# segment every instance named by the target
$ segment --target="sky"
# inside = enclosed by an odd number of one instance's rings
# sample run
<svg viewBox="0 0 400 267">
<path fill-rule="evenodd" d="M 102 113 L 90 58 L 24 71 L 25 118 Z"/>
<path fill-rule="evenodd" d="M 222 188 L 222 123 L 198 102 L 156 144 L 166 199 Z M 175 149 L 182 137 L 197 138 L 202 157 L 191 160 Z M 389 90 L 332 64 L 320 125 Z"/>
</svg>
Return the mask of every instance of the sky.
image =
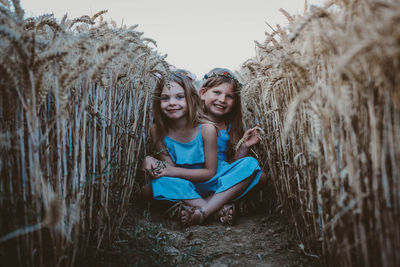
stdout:
<svg viewBox="0 0 400 267">
<path fill-rule="evenodd" d="M 277 23 L 283 27 L 288 27 L 288 20 L 278 9 L 283 8 L 292 15 L 304 13 L 304 0 L 196 0 L 60 0 L 20 0 L 23 9 L 27 17 L 53 13 L 55 17 L 61 19 L 67 12 L 70 19 L 84 15 L 92 15 L 107 8 L 108 12 L 104 17 L 105 20 L 114 20 L 119 25 L 124 24 L 128 26 L 139 24 L 136 30 L 144 32 L 144 36 L 157 41 L 157 50 L 161 55 L 168 54 L 166 61 L 176 67 L 186 69 L 201 77 L 211 69 L 217 67 L 224 67 L 233 70 L 238 70 L 245 61 L 255 56 L 255 48 L 254 39 L 262 43 L 265 39 L 265 31 L 272 32 L 267 23 L 275 28 Z M 307 0 L 308 4 L 314 4 L 321 5 L 324 0 Z"/>
</svg>

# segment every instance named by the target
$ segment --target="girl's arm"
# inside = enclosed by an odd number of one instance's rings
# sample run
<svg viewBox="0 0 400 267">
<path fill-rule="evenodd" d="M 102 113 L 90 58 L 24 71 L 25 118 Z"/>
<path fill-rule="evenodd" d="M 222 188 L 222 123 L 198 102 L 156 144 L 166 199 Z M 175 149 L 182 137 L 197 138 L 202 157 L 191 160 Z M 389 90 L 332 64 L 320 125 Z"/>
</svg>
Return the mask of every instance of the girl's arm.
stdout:
<svg viewBox="0 0 400 267">
<path fill-rule="evenodd" d="M 152 142 L 152 143 L 156 151 L 156 153 L 155 157 L 151 156 L 146 156 L 141 167 L 145 170 L 149 171 L 152 176 L 154 177 L 156 171 L 157 173 L 159 168 L 160 170 L 160 166 L 163 166 L 163 162 L 173 166 L 175 165 L 174 163 L 167 152 L 165 146 L 161 143 L 157 141 L 156 134 L 156 125 L 155 127 L 154 123 L 150 129 L 150 131 Z"/>
<path fill-rule="evenodd" d="M 248 155 L 249 148 L 254 145 L 258 143 L 260 140 L 259 134 L 257 128 L 258 130 L 258 126 L 255 127 L 250 129 L 245 132 L 242 138 L 239 142 L 242 142 L 239 148 L 236 152 L 235 155 L 235 160 L 245 157 Z M 244 140 L 243 143 L 242 140 L 243 140 Z"/>
<path fill-rule="evenodd" d="M 164 169 L 161 170 L 154 175 L 154 178 L 158 178 L 162 176 L 178 177 L 194 182 L 202 182 L 207 181 L 212 178 L 215 174 L 217 169 L 218 164 L 217 143 L 217 130 L 213 125 L 209 124 L 203 124 L 201 130 L 204 146 L 205 166 L 201 169 L 190 169 L 178 167 L 167 164 Z"/>
<path fill-rule="evenodd" d="M 155 147 L 157 152 L 159 152 L 157 156 L 158 159 L 167 163 L 171 165 L 175 166 L 175 163 L 174 163 L 166 150 L 166 148 L 163 144 L 156 140 L 156 126 L 154 123 L 150 129 L 151 138 L 153 143 Z"/>
</svg>

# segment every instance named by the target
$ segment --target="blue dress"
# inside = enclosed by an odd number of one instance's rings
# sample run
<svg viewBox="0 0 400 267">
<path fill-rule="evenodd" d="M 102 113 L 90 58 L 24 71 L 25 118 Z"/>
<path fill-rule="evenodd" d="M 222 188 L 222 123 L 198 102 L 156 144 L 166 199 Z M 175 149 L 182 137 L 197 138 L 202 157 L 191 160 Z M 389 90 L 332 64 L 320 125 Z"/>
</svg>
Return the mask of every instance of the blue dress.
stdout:
<svg viewBox="0 0 400 267">
<path fill-rule="evenodd" d="M 153 190 L 153 198 L 160 200 L 164 200 L 177 201 L 187 199 L 194 199 L 202 197 L 206 197 L 214 193 L 220 193 L 230 188 L 256 172 L 256 174 L 247 189 L 239 196 L 233 200 L 239 199 L 258 183 L 261 175 L 261 170 L 256 159 L 251 157 L 246 157 L 238 160 L 230 164 L 226 161 L 227 143 L 229 136 L 226 130 L 220 130 L 218 137 L 218 167 L 216 175 L 206 182 L 196 183 L 181 178 L 164 176 L 157 179 L 152 180 L 151 183 Z M 201 126 L 200 124 L 198 133 L 194 139 L 186 144 L 172 139 L 167 136 L 164 139 L 164 143 L 168 150 L 170 156 L 174 163 L 179 167 L 193 169 L 200 168 L 204 168 L 204 146 L 201 134 Z"/>
<path fill-rule="evenodd" d="M 164 139 L 164 143 L 172 160 L 178 167 L 189 168 L 189 169 L 204 168 L 205 159 L 204 154 L 204 146 L 201 131 L 201 124 L 200 126 L 197 135 L 192 141 L 185 143 L 180 142 L 172 139 L 167 136 Z M 202 192 L 196 188 L 195 184 L 198 184 L 185 179 L 174 177 L 163 176 L 157 179 L 153 179 L 151 183 L 154 199 L 161 200 L 179 201 L 185 199 L 197 199 L 205 196 L 206 192 Z"/>
<path fill-rule="evenodd" d="M 216 175 L 208 181 L 198 186 L 200 187 L 207 186 L 209 190 L 216 194 L 224 191 L 230 188 L 239 183 L 250 176 L 255 172 L 256 173 L 251 182 L 244 192 L 243 192 L 233 200 L 237 200 L 241 198 L 259 182 L 262 171 L 256 159 L 252 157 L 245 157 L 237 160 L 231 163 L 226 162 L 228 149 L 227 147 L 227 143 L 229 139 L 229 135 L 227 130 L 220 130 L 218 136 L 217 140 L 218 148 L 218 167 Z"/>
</svg>

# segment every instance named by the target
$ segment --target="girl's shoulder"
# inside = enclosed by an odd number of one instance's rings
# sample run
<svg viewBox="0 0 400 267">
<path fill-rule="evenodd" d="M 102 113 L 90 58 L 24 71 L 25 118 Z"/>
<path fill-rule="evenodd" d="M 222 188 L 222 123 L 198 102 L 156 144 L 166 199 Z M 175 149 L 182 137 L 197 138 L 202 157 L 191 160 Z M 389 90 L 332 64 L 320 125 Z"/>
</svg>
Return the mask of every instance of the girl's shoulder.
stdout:
<svg viewBox="0 0 400 267">
<path fill-rule="evenodd" d="M 211 123 L 203 123 L 198 126 L 201 127 L 201 133 L 203 137 L 208 136 L 212 136 L 217 134 L 217 128 L 215 124 Z"/>
</svg>

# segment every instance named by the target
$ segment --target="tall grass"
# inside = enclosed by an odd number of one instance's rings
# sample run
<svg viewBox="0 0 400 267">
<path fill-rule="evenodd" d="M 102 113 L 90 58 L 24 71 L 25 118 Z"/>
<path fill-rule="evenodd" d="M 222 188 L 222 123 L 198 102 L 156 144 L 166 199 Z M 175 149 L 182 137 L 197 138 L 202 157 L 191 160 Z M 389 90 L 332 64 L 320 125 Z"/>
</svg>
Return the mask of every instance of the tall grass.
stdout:
<svg viewBox="0 0 400 267">
<path fill-rule="evenodd" d="M 257 55 L 243 64 L 240 74 L 245 82 L 243 97 L 246 110 L 245 120 L 260 124 L 266 133 L 259 156 L 265 158 L 266 170 L 276 187 L 281 210 L 293 226 L 294 231 L 301 239 L 306 253 L 321 255 L 329 266 L 400 266 L 400 260 L 400 156 L 400 26 L 400 1 L 354 0 L 327 1 L 323 7 L 311 7 L 304 16 L 293 17 L 284 12 L 291 24 L 288 30 L 278 28 L 268 34 L 264 43 L 257 43 Z"/>
<path fill-rule="evenodd" d="M 102 18 L 103 11 L 91 16 L 58 20 L 51 14 L 33 18 L 26 18 L 18 0 L 1 0 L 0 5 L 0 102 L 0 194 L 0 257 L 4 263 L 26 266 L 72 266 L 79 258 L 83 259 L 112 241 L 126 214 L 128 203 L 135 190 L 135 177 L 138 165 L 145 151 L 149 120 L 151 90 L 157 74 L 165 76 L 168 68 L 163 56 L 156 53 L 149 45 L 153 40 L 144 37 L 133 27 L 117 27 L 114 22 L 104 22 Z"/>
<path fill-rule="evenodd" d="M 27 19 L 18 1 L 0 0 L 0 161 L 0 259 L 5 263 L 26 266 L 71 266 L 98 252 L 112 242 L 127 213 L 128 203 L 137 186 L 136 176 L 138 165 L 147 148 L 151 91 L 157 75 L 167 76 L 168 69 L 166 61 L 149 46 L 153 41 L 131 27 L 120 26 L 103 21 L 104 10 L 92 16 L 57 20 L 51 14 Z M 265 133 L 261 148 L 257 152 L 262 165 L 275 185 L 280 210 L 294 227 L 294 231 L 302 241 L 300 248 L 309 255 L 323 257 L 329 266 L 400 266 L 400 199 L 399 169 L 400 155 L 400 26 L 400 2 L 393 0 L 331 0 L 322 7 L 312 7 L 302 16 L 293 16 L 282 10 L 291 24 L 288 31 L 279 27 L 267 34 L 265 43 L 257 43 L 257 55 L 243 64 L 240 75 L 244 82 L 243 101 L 246 122 L 260 125 Z"/>
</svg>

